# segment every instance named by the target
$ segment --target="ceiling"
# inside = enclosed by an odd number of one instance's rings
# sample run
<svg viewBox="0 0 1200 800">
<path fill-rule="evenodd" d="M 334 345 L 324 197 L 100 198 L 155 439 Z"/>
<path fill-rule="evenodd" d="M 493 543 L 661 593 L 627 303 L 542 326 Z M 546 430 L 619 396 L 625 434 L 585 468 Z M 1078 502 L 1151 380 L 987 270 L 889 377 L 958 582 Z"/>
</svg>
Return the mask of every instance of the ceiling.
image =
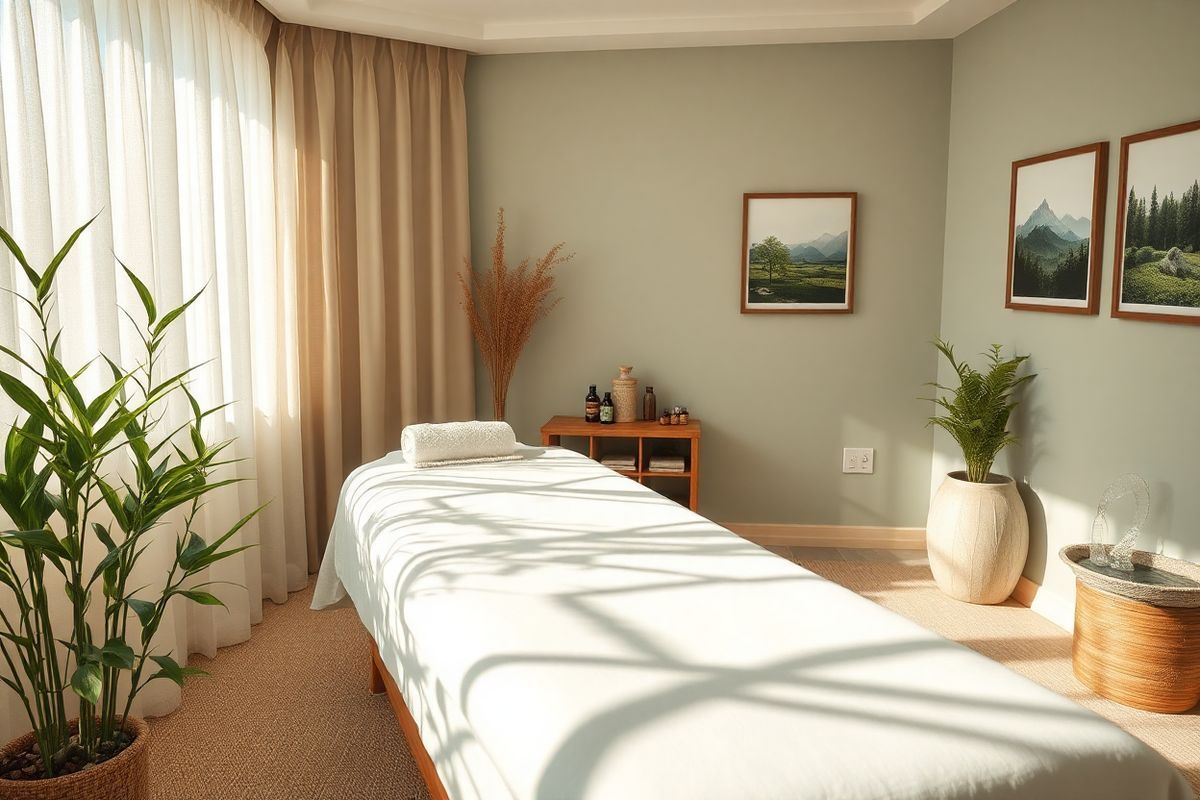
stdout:
<svg viewBox="0 0 1200 800">
<path fill-rule="evenodd" d="M 264 0 L 267 7 L 284 21 L 440 45 L 480 53 L 506 53 L 726 45 L 952 38 L 1009 5 L 1015 0 Z"/>
</svg>

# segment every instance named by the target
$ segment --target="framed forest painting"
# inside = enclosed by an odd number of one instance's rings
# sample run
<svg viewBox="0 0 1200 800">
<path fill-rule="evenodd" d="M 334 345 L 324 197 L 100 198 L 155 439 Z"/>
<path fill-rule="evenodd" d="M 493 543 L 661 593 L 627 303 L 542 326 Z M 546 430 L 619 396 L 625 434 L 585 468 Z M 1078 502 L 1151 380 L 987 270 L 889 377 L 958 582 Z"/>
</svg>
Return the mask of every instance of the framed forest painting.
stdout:
<svg viewBox="0 0 1200 800">
<path fill-rule="evenodd" d="M 1200 324 L 1200 120 L 1125 137 L 1121 141 L 1121 156 L 1112 306 L 1113 317 L 1196 324 Z"/>
<path fill-rule="evenodd" d="M 853 309 L 857 192 L 837 193 L 748 193 L 743 195 L 743 236 L 742 240 L 740 305 L 742 313 L 851 313 Z"/>
<path fill-rule="evenodd" d="M 1013 162 L 1010 198 L 1006 308 L 1095 315 L 1099 307 L 1100 269 L 1107 174 L 1108 142 L 1099 142 Z"/>
</svg>

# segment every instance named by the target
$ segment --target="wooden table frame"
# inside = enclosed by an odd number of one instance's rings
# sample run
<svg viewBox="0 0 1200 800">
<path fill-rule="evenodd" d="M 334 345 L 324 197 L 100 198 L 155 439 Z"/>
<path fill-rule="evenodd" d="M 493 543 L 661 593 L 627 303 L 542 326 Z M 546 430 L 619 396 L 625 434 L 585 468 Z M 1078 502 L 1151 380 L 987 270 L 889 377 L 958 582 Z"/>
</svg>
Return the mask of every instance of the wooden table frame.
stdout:
<svg viewBox="0 0 1200 800">
<path fill-rule="evenodd" d="M 597 443 L 599 439 L 624 438 L 637 440 L 637 469 L 619 473 L 644 484 L 647 478 L 664 478 L 687 479 L 689 489 L 687 507 L 694 511 L 698 510 L 701 423 L 692 418 L 687 425 L 662 425 L 656 421 L 642 421 L 610 424 L 588 423 L 581 417 L 555 416 L 541 427 L 542 446 L 560 445 L 563 436 L 588 439 L 588 457 L 598 460 L 599 451 Z M 684 472 L 651 471 L 642 467 L 648 467 L 645 441 L 649 440 L 689 440 L 689 461 Z"/>
<path fill-rule="evenodd" d="M 368 689 L 373 694 L 386 694 L 405 740 L 416 762 L 419 773 L 429 792 L 431 800 L 451 800 L 442 782 L 432 758 L 425 747 L 420 735 L 419 728 L 408 707 L 399 688 L 383 663 L 376 642 L 371 638 Z"/>
</svg>

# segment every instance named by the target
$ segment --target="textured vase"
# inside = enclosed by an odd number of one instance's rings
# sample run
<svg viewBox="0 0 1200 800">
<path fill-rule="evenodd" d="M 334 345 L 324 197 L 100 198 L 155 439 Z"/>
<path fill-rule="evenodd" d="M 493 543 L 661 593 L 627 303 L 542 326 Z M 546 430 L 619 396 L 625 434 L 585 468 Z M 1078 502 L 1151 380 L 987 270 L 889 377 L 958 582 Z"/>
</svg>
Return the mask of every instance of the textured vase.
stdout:
<svg viewBox="0 0 1200 800">
<path fill-rule="evenodd" d="M 614 406 L 614 418 L 616 423 L 633 422 L 638 419 L 637 410 L 637 379 L 630 377 L 633 366 L 619 366 L 619 376 L 613 379 L 611 394 Z"/>
<path fill-rule="evenodd" d="M 1001 603 L 1010 596 L 1020 577 L 1028 554 L 1028 522 L 1026 510 L 1013 480 L 1007 476 L 989 475 L 986 483 L 968 482 L 964 472 L 951 472 L 933 497 L 928 517 L 926 537 L 930 567 L 938 587 L 952 598 L 979 604 Z"/>
</svg>

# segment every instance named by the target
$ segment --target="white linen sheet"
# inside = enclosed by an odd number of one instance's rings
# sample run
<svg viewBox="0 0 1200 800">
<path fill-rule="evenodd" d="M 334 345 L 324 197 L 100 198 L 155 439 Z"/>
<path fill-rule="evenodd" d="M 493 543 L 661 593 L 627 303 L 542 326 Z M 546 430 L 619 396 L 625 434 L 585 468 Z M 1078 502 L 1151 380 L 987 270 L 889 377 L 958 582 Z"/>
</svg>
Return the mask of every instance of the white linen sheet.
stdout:
<svg viewBox="0 0 1200 800">
<path fill-rule="evenodd" d="M 751 543 L 587 458 L 565 450 L 525 448 L 523 461 L 415 471 L 397 453 L 358 469 L 345 484 L 314 598 L 315 609 L 352 600 L 421 726 L 423 739 L 453 800 L 870 800 L 997 799 L 1182 800 L 1193 796 L 1182 776 L 1160 755 L 1104 719 L 994 663 Z"/>
</svg>

